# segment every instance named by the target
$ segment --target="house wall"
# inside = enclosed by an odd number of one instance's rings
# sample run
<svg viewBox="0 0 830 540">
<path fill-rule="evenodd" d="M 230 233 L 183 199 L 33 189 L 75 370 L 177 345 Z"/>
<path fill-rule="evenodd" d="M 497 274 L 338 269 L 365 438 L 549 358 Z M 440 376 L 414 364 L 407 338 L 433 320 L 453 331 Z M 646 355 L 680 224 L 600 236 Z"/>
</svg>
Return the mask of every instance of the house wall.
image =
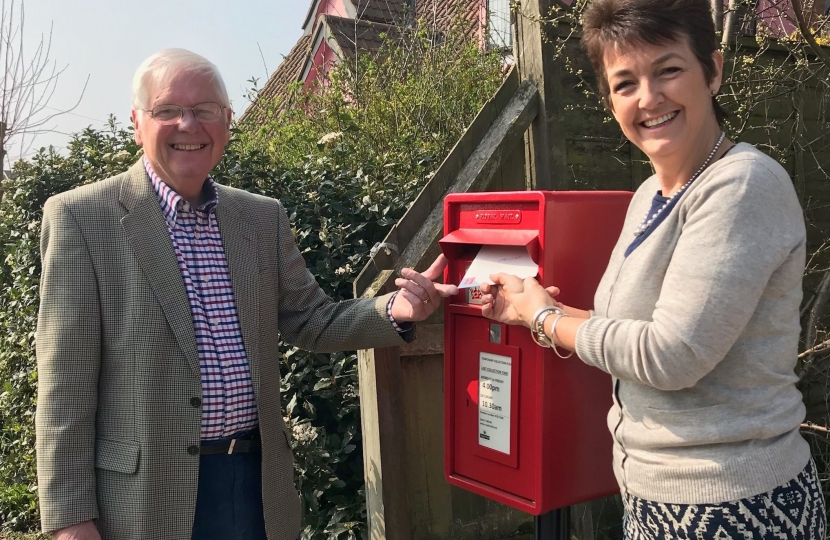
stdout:
<svg viewBox="0 0 830 540">
<path fill-rule="evenodd" d="M 313 53 L 312 66 L 303 84 L 303 90 L 308 91 L 313 90 L 320 80 L 325 84 L 326 75 L 332 67 L 337 61 L 337 55 L 324 39 Z"/>
<path fill-rule="evenodd" d="M 320 0 L 313 17 L 310 17 L 304 30 L 307 35 L 313 32 L 319 16 L 325 14 L 348 18 L 350 15 L 345 2 L 349 2 L 350 8 L 352 3 L 348 0 Z"/>
</svg>

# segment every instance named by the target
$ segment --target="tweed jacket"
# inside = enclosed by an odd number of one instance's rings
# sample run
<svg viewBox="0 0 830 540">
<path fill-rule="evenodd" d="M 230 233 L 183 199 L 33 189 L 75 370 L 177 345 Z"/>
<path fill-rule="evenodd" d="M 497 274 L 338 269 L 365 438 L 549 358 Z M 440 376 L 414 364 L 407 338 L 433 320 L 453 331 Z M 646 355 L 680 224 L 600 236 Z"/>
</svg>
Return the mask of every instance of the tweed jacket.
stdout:
<svg viewBox="0 0 830 540">
<path fill-rule="evenodd" d="M 37 335 L 39 394 L 36 419 L 39 494 L 44 532 L 93 519 L 104 540 L 190 539 L 198 484 L 201 408 L 200 366 L 188 297 L 158 200 L 140 160 L 126 173 L 52 197 L 45 205 L 41 241 L 42 262 L 41 299 Z M 279 338 L 315 352 L 402 345 L 385 312 L 389 297 L 333 303 L 319 288 L 297 248 L 285 210 L 275 200 L 219 185 L 216 217 L 221 231 L 257 403 L 262 441 L 263 500 L 267 534 L 270 540 L 295 540 L 300 530 L 301 507 L 293 481 L 292 455 L 280 405 Z"/>
</svg>

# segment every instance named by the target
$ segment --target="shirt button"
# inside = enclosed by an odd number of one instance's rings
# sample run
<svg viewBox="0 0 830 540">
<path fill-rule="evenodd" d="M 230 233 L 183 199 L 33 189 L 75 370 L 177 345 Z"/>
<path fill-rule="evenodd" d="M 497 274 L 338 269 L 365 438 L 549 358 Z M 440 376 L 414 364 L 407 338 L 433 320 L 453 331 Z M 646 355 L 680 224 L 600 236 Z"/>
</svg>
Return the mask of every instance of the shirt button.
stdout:
<svg viewBox="0 0 830 540">
<path fill-rule="evenodd" d="M 211 322 L 212 325 L 214 326 L 218 326 L 218 321 L 216 319 L 212 319 Z"/>
<path fill-rule="evenodd" d="M 201 406 L 202 402 L 202 400 L 198 397 L 193 397 L 190 399 L 190 403 L 193 407 L 197 408 Z"/>
<path fill-rule="evenodd" d="M 185 212 L 189 212 L 190 210 L 190 206 L 188 203 L 184 203 L 182 207 Z"/>
<path fill-rule="evenodd" d="M 210 277 L 206 275 L 204 276 L 203 277 L 203 281 L 206 283 L 210 281 Z"/>
<path fill-rule="evenodd" d="M 187 448 L 188 455 L 194 456 L 199 455 L 200 451 L 200 447 L 196 445 L 192 445 Z"/>
<path fill-rule="evenodd" d="M 200 238 L 200 234 L 198 231 L 194 233 L 194 236 L 196 240 L 199 240 Z"/>
<path fill-rule="evenodd" d="M 233 410 L 234 412 L 235 407 L 232 405 L 231 404 L 228 408 L 228 410 L 232 412 Z"/>
</svg>

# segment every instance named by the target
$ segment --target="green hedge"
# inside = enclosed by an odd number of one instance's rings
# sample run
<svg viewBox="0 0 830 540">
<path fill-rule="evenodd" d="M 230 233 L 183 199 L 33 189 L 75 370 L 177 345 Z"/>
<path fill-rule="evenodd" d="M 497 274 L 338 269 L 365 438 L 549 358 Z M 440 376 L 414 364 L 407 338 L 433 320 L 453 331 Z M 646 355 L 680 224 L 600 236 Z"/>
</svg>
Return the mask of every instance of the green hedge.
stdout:
<svg viewBox="0 0 830 540">
<path fill-rule="evenodd" d="M 480 108 L 495 92 L 503 75 L 501 60 L 495 53 L 480 54 L 475 41 L 450 31 L 437 46 L 426 32 L 415 32 L 371 55 L 359 55 L 357 63 L 331 73 L 331 83 L 312 96 L 294 95 L 296 107 L 282 114 L 272 113 L 255 124 L 235 126 L 226 154 L 213 173 L 219 182 L 280 199 L 288 210 L 301 251 L 323 289 L 335 299 L 351 298 L 351 283 L 368 259 L 368 252 L 400 216 Z M 15 164 L 13 179 L 5 182 L 0 212 L 0 381 L 0 515 L 4 530 L 26 531 L 38 528 L 37 488 L 33 429 L 37 377 L 34 350 L 40 268 L 39 237 L 43 205 L 48 196 L 125 171 L 142 153 L 132 140 L 132 129 L 120 129 L 112 118 L 107 130 L 87 129 L 73 137 L 66 156 L 42 149 L 33 159 Z M 293 435 L 297 483 L 305 505 L 304 534 L 306 538 L 356 538 L 364 536 L 366 523 L 356 355 L 352 352 L 329 355 L 313 354 L 283 345 L 282 400 Z M 278 108 L 260 101 L 266 111 Z"/>
</svg>

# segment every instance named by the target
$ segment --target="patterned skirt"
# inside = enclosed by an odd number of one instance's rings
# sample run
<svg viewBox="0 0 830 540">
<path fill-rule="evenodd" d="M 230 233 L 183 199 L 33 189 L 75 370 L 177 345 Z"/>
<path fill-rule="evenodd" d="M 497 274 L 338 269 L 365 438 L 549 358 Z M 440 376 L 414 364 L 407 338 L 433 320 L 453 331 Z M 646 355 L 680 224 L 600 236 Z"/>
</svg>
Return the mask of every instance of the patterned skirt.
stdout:
<svg viewBox="0 0 830 540">
<path fill-rule="evenodd" d="M 625 540 L 655 540 L 659 539 L 718 540 L 825 540 L 826 520 L 824 500 L 814 462 L 810 460 L 804 470 L 793 480 L 769 492 L 743 499 L 714 505 L 704 504 L 668 504 L 649 501 L 629 495 L 624 496 L 625 513 L 623 523 Z"/>
</svg>

